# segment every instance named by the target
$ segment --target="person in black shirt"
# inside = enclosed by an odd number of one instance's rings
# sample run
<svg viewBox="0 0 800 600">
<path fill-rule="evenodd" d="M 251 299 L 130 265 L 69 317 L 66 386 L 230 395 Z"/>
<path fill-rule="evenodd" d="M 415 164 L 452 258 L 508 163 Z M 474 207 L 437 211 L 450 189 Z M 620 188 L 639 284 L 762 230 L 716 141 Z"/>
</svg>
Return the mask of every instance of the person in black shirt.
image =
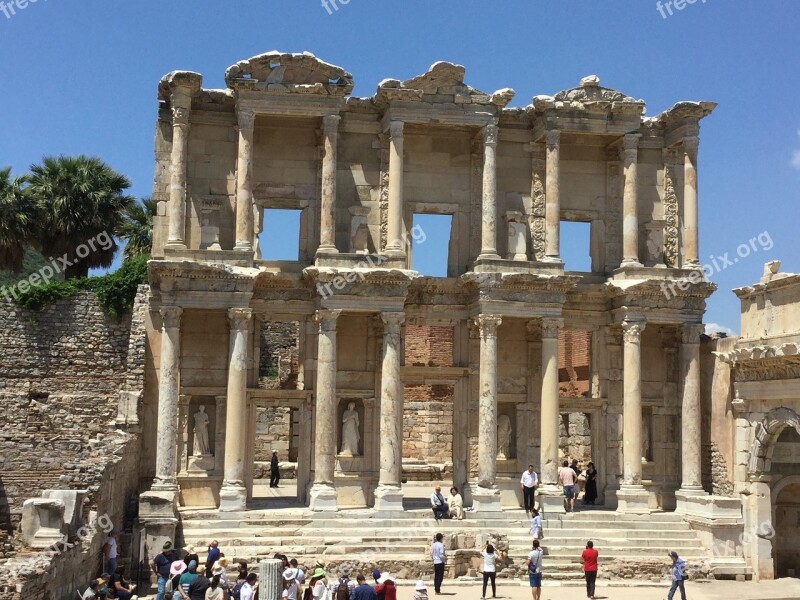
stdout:
<svg viewBox="0 0 800 600">
<path fill-rule="evenodd" d="M 280 478 L 279 462 L 278 455 L 277 451 L 273 451 L 270 464 L 270 488 L 277 488 Z"/>
</svg>

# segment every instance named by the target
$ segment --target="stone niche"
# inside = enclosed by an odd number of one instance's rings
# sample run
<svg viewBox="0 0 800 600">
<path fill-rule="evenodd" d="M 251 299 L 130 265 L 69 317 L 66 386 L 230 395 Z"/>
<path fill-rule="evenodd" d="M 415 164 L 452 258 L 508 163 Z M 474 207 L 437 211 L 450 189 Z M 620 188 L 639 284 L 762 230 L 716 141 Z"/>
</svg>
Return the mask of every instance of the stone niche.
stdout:
<svg viewBox="0 0 800 600">
<path fill-rule="evenodd" d="M 373 432 L 378 426 L 374 416 L 376 402 L 375 398 L 361 398 L 350 395 L 344 395 L 339 398 L 337 411 L 336 482 L 338 507 L 367 507 L 373 503 L 374 469 L 378 452 Z M 345 444 L 344 419 L 353 404 L 352 412 L 358 417 L 357 430 L 352 423 L 346 426 L 358 432 L 357 445 L 353 444 L 352 431 L 348 433 L 349 441 Z"/>
<path fill-rule="evenodd" d="M 350 215 L 349 248 L 349 253 L 368 254 L 369 252 L 370 233 L 369 230 L 368 219 L 370 208 L 358 206 L 349 208 Z"/>
<path fill-rule="evenodd" d="M 515 211 L 508 211 L 505 216 L 507 224 L 507 233 L 508 237 L 507 246 L 508 249 L 506 258 L 509 260 L 520 261 L 527 261 L 528 257 L 527 240 L 527 233 L 528 227 L 526 217 L 521 212 Z"/>
<path fill-rule="evenodd" d="M 217 502 L 224 465 L 224 432 L 226 404 L 226 396 L 198 396 L 182 395 L 179 404 L 179 465 L 180 503 L 186 506 L 213 506 Z M 196 414 L 205 413 L 207 420 L 207 446 L 206 451 L 198 447 Z M 200 422 L 206 420 L 199 416 Z"/>
</svg>

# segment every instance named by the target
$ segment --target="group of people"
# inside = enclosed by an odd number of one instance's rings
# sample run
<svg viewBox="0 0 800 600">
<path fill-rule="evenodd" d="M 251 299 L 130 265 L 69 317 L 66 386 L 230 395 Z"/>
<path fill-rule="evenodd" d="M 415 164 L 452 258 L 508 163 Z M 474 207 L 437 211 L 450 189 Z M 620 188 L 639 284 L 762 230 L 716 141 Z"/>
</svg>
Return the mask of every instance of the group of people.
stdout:
<svg viewBox="0 0 800 600">
<path fill-rule="evenodd" d="M 451 487 L 449 495 L 447 498 L 443 496 L 440 485 L 437 485 L 434 492 L 431 497 L 431 505 L 434 517 L 438 521 L 442 519 L 452 519 L 463 520 L 465 512 L 463 498 L 459 491 L 456 487 Z"/>
</svg>

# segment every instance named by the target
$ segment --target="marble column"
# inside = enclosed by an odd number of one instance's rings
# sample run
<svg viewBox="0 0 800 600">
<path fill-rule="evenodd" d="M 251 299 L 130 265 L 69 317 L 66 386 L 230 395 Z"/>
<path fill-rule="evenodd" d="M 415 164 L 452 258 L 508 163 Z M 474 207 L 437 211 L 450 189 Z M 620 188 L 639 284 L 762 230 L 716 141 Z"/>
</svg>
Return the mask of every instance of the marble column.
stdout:
<svg viewBox="0 0 800 600">
<path fill-rule="evenodd" d="M 337 178 L 337 154 L 338 130 L 341 119 L 340 115 L 328 115 L 323 118 L 323 146 L 322 169 L 322 182 L 320 216 L 320 245 L 317 253 L 337 253 L 335 237 Z"/>
<path fill-rule="evenodd" d="M 618 511 L 639 514 L 649 513 L 649 495 L 642 483 L 642 428 L 643 424 L 642 409 L 641 372 L 641 337 L 646 325 L 644 320 L 625 319 L 622 324 L 624 345 L 623 356 L 624 363 L 623 384 L 623 482 L 618 493 Z"/>
<path fill-rule="evenodd" d="M 237 109 L 238 129 L 237 183 L 236 200 L 236 240 L 234 250 L 252 253 L 254 236 L 253 221 L 253 145 L 255 114 L 253 110 Z"/>
<path fill-rule="evenodd" d="M 702 483 L 701 421 L 700 374 L 700 337 L 704 330 L 703 324 L 685 324 L 682 329 L 681 362 L 681 369 L 683 380 L 682 407 L 681 413 L 682 433 L 681 441 L 682 473 L 682 484 L 679 492 L 689 495 L 705 495 Z"/>
<path fill-rule="evenodd" d="M 252 314 L 252 310 L 248 308 L 233 308 L 228 311 L 230 326 L 230 343 L 226 409 L 224 473 L 222 488 L 220 492 L 220 511 L 242 510 L 246 507 L 247 493 L 245 480 L 246 442 L 248 435 L 247 380 L 248 370 L 248 343 Z"/>
<path fill-rule="evenodd" d="M 483 127 L 484 152 L 482 206 L 481 252 L 479 258 L 488 259 L 500 259 L 496 249 L 497 241 L 497 149 L 499 129 L 496 120 Z"/>
<path fill-rule="evenodd" d="M 403 229 L 404 213 L 403 184 L 404 178 L 404 123 L 400 121 L 391 121 L 389 128 L 390 136 L 389 167 L 388 214 L 386 250 L 390 253 L 406 254 L 405 237 Z"/>
<path fill-rule="evenodd" d="M 334 484 L 334 474 L 337 449 L 336 445 L 338 428 L 336 383 L 337 373 L 337 333 L 336 326 L 341 310 L 331 310 L 323 309 L 316 312 L 315 319 L 319 326 L 316 382 L 315 387 L 315 430 L 314 481 L 310 493 L 310 509 L 316 511 L 337 511 L 337 496 Z"/>
<path fill-rule="evenodd" d="M 548 513 L 564 513 L 563 494 L 557 486 L 559 461 L 560 415 L 560 403 L 558 381 L 559 330 L 563 327 L 563 318 L 543 318 L 541 322 L 541 364 L 542 382 L 540 416 L 540 477 L 541 485 L 539 491 L 540 503 Z"/>
<path fill-rule="evenodd" d="M 180 379 L 180 345 L 182 308 L 172 306 L 160 308 L 162 321 L 159 378 L 159 384 L 156 459 L 156 474 L 152 489 L 156 491 L 177 491 L 178 419 Z"/>
<path fill-rule="evenodd" d="M 479 509 L 491 511 L 500 511 L 500 494 L 496 486 L 497 432 L 497 344 L 498 328 L 502 321 L 501 316 L 491 315 L 479 315 L 475 320 L 479 330 L 480 340 L 479 401 L 478 428 L 478 475 L 476 485 L 473 489 L 473 499 Z"/>
<path fill-rule="evenodd" d="M 166 248 L 177 249 L 186 249 L 185 235 L 186 219 L 187 157 L 188 159 L 189 123 L 191 97 L 187 95 L 174 93 L 172 97 L 172 147 L 171 154 L 169 200 L 168 207 L 168 236 Z"/>
<path fill-rule="evenodd" d="M 380 463 L 379 484 L 375 494 L 375 510 L 403 510 L 403 496 L 401 487 L 402 475 L 403 394 L 404 389 L 400 371 L 401 367 L 401 348 L 402 328 L 406 315 L 402 312 L 386 312 L 381 314 L 384 326 L 383 357 L 381 376 L 380 429 Z"/>
<path fill-rule="evenodd" d="M 546 180 L 545 187 L 546 217 L 546 239 L 545 260 L 556 262 L 560 262 L 560 148 L 560 130 L 548 130 L 546 134 Z"/>
<path fill-rule="evenodd" d="M 638 148 L 641 134 L 628 134 L 623 137 L 623 147 L 621 151 L 621 157 L 623 164 L 623 177 L 624 181 L 623 196 L 623 258 L 621 266 L 642 266 L 639 257 L 639 229 L 638 206 Z"/>
<path fill-rule="evenodd" d="M 698 195 L 697 162 L 699 143 L 699 138 L 695 136 L 690 136 L 683 139 L 683 144 L 685 160 L 684 167 L 684 202 L 683 213 L 684 219 L 683 234 L 683 268 L 699 267 L 698 218 Z"/>
</svg>

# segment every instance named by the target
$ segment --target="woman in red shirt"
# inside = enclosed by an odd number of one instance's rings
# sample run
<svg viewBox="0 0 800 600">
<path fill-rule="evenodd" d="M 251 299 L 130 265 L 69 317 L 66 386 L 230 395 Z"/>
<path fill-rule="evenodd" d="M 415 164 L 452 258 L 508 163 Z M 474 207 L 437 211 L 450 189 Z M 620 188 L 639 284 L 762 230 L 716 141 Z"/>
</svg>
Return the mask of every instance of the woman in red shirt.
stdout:
<svg viewBox="0 0 800 600">
<path fill-rule="evenodd" d="M 378 584 L 375 588 L 376 595 L 385 600 L 397 600 L 397 594 L 395 584 L 390 574 L 388 573 L 383 573 L 377 582 Z"/>
<path fill-rule="evenodd" d="M 588 541 L 581 557 L 586 581 L 587 593 L 588 600 L 594 600 L 595 590 L 595 585 L 598 568 L 598 558 L 599 554 L 598 550 L 594 549 L 592 541 Z"/>
</svg>

